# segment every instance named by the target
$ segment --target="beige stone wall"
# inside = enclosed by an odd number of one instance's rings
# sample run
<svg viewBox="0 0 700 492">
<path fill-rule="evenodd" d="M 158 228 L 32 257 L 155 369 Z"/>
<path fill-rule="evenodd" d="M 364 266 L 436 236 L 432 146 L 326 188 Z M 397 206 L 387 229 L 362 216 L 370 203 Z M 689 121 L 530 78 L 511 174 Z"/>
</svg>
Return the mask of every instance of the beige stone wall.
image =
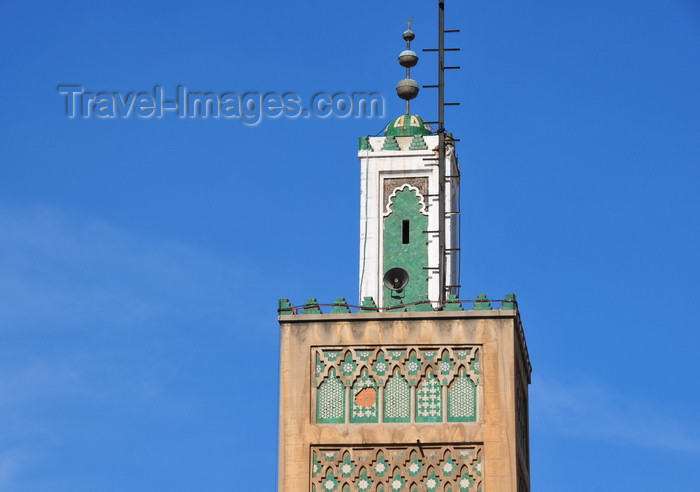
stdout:
<svg viewBox="0 0 700 492">
<path fill-rule="evenodd" d="M 518 491 L 518 465 L 521 469 L 521 479 L 529 483 L 529 472 L 524 452 L 518 444 L 518 419 L 516 413 L 516 385 L 529 382 L 530 367 L 517 311 L 488 311 L 287 315 L 279 317 L 281 329 L 279 476 L 279 490 L 287 492 L 309 492 L 311 476 L 311 445 L 355 446 L 392 444 L 413 445 L 419 440 L 424 445 L 436 444 L 449 445 L 478 444 L 482 451 L 482 484 L 484 492 L 527 492 L 528 488 Z M 312 401 L 312 346 L 389 346 L 412 345 L 446 346 L 459 344 L 479 345 L 481 361 L 481 371 L 476 422 L 450 423 L 316 424 Z"/>
</svg>

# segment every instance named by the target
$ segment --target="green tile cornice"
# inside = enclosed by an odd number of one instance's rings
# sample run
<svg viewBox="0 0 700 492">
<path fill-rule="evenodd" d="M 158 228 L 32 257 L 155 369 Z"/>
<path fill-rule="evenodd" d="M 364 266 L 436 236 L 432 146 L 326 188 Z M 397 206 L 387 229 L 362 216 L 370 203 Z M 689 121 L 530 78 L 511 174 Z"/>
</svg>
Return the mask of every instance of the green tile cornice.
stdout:
<svg viewBox="0 0 700 492">
<path fill-rule="evenodd" d="M 400 149 L 397 142 L 395 137 L 390 135 L 386 137 L 384 143 L 382 147 L 383 150 L 392 150 L 392 151 L 396 150 L 396 151 L 400 150 Z"/>
</svg>

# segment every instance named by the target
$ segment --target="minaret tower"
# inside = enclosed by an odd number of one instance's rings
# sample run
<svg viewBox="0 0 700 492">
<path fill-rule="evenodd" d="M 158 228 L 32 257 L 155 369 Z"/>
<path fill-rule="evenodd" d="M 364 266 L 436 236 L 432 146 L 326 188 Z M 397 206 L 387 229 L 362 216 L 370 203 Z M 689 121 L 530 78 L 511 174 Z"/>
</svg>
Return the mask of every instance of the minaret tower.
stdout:
<svg viewBox="0 0 700 492">
<path fill-rule="evenodd" d="M 406 102 L 406 113 L 389 122 L 381 136 L 360 137 L 358 153 L 361 165 L 360 306 L 353 306 L 341 297 L 326 305 L 312 298 L 296 308 L 286 299 L 279 300 L 280 346 L 279 492 L 529 492 L 528 388 L 531 368 L 515 294 L 494 302 L 481 293 L 471 300 L 458 299 L 458 233 L 457 216 L 459 173 L 453 138 L 439 124 L 436 131 L 410 111 L 410 101 L 418 94 L 418 85 L 409 75 L 419 58 L 409 47 L 415 36 L 410 26 L 403 36 L 408 48 L 399 55 L 399 61 L 406 69 L 406 77 L 397 85 L 397 92 Z"/>
<path fill-rule="evenodd" d="M 444 164 L 448 178 L 441 178 L 439 152 L 439 135 L 428 126 L 420 116 L 410 113 L 410 101 L 416 97 L 419 90 L 417 82 L 410 78 L 410 69 L 418 63 L 418 55 L 410 49 L 415 36 L 410 27 L 402 34 L 407 48 L 398 55 L 399 63 L 406 68 L 406 78 L 399 81 L 396 88 L 398 96 L 406 101 L 406 113 L 391 121 L 386 127 L 382 136 L 360 138 L 358 155 L 361 167 L 360 260 L 359 290 L 361 299 L 372 297 L 381 307 L 394 307 L 430 300 L 435 308 L 441 308 L 446 297 L 459 295 L 458 244 L 459 167 L 451 138 L 447 140 Z M 445 247 L 451 254 L 441 253 L 441 238 L 443 234 Z M 445 271 L 445 283 L 441 286 L 441 271 Z"/>
</svg>

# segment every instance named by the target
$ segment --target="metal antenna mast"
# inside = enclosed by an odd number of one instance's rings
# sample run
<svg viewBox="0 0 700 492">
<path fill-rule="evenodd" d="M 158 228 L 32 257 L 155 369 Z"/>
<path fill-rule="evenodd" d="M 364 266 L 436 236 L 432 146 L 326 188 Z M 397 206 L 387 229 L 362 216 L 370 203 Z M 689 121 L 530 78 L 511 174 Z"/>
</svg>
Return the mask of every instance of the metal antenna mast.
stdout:
<svg viewBox="0 0 700 492">
<path fill-rule="evenodd" d="M 445 237 L 446 233 L 445 228 L 446 217 L 445 202 L 447 198 L 445 192 L 447 179 L 458 178 L 458 176 L 448 176 L 446 170 L 446 142 L 447 136 L 444 124 L 444 110 L 447 105 L 455 106 L 461 104 L 457 102 L 445 103 L 445 70 L 452 69 L 459 69 L 459 66 L 445 66 L 445 51 L 459 51 L 459 48 L 445 48 L 444 43 L 445 33 L 457 33 L 461 30 L 445 30 L 444 22 L 445 8 L 445 0 L 438 0 L 438 49 L 424 49 L 423 51 L 438 52 L 438 85 L 425 85 L 424 88 L 438 88 L 438 121 L 433 123 L 437 123 L 439 140 L 438 155 L 439 187 L 438 205 L 440 218 L 438 231 L 439 259 L 438 270 L 440 291 L 439 298 L 440 303 L 444 305 L 448 291 L 452 286 L 448 286 L 446 281 L 447 273 L 446 269 L 447 255 L 456 249 L 447 250 Z M 450 143 L 456 140 L 449 137 Z"/>
</svg>

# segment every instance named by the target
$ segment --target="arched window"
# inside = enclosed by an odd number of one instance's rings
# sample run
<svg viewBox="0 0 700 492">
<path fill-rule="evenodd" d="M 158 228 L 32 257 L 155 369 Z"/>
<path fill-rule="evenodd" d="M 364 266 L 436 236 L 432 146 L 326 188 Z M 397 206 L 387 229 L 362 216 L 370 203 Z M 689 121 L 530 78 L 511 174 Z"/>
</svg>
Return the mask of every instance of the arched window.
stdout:
<svg viewBox="0 0 700 492">
<path fill-rule="evenodd" d="M 345 390 L 341 381 L 336 375 L 335 370 L 331 369 L 327 377 L 321 384 L 317 393 L 317 421 L 320 423 L 343 423 L 345 420 Z"/>
<path fill-rule="evenodd" d="M 384 422 L 410 422 L 410 388 L 408 383 L 398 370 L 387 381 L 385 389 L 384 402 Z"/>
<path fill-rule="evenodd" d="M 458 376 L 454 380 L 448 391 L 448 421 L 455 422 L 471 422 L 476 420 L 476 386 L 472 380 L 466 374 L 464 368 L 461 368 Z"/>
<path fill-rule="evenodd" d="M 442 421 L 442 388 L 438 380 L 431 369 L 419 385 L 416 394 L 416 422 L 438 422 Z"/>
<path fill-rule="evenodd" d="M 360 376 L 356 380 L 352 388 L 351 418 L 351 422 L 356 423 L 374 423 L 378 422 L 378 399 L 377 386 L 373 378 L 368 375 L 367 369 L 363 369 Z"/>
</svg>

